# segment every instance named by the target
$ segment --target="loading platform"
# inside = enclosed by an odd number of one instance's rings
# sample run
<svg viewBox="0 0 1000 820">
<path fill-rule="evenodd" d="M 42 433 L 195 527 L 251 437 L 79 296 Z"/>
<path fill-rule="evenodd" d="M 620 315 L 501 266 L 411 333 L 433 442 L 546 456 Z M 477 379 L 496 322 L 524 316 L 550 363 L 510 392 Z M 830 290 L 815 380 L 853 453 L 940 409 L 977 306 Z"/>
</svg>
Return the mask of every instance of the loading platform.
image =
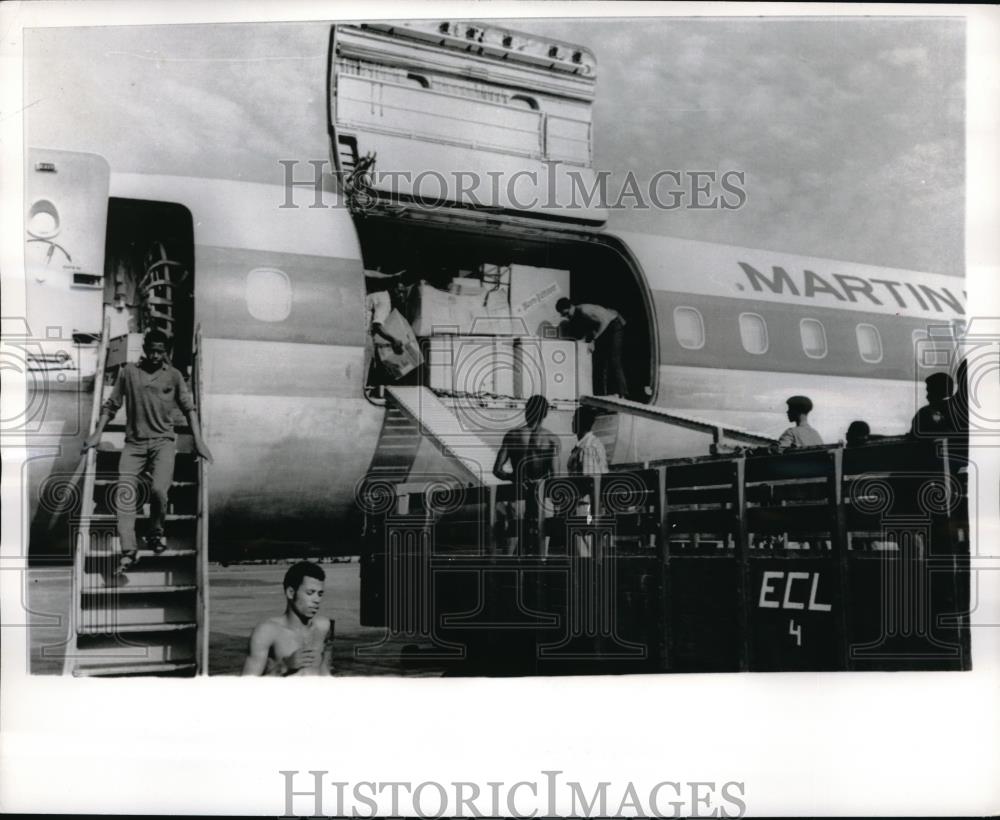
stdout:
<svg viewBox="0 0 1000 820">
<path fill-rule="evenodd" d="M 965 450 L 957 441 L 898 439 L 855 448 L 834 447 L 669 460 L 622 466 L 599 476 L 556 476 L 533 484 L 534 502 L 525 505 L 514 550 L 508 550 L 497 526 L 497 510 L 516 501 L 511 484 L 473 485 L 447 494 L 407 484 L 398 485 L 394 503 L 368 515 L 366 552 L 362 564 L 362 621 L 385 626 L 389 635 L 414 643 L 459 674 L 601 674 L 660 671 L 960 670 L 970 668 L 968 474 Z"/>
</svg>

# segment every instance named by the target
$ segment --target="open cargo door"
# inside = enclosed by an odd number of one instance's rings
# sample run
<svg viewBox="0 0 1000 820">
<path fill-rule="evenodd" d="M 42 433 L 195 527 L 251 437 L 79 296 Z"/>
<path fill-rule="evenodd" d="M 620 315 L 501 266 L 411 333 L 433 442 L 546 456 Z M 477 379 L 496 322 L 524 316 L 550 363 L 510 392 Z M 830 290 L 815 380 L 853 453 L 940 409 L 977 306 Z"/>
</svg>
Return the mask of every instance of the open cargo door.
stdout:
<svg viewBox="0 0 1000 820">
<path fill-rule="evenodd" d="M 335 26 L 332 33 L 329 82 L 329 119 L 334 164 L 351 203 L 361 209 L 459 208 L 513 216 L 536 216 L 598 226 L 606 221 L 606 210 L 593 201 L 596 182 L 592 164 L 591 107 L 596 85 L 596 63 L 592 54 L 584 48 L 476 22 L 413 22 Z"/>
</svg>

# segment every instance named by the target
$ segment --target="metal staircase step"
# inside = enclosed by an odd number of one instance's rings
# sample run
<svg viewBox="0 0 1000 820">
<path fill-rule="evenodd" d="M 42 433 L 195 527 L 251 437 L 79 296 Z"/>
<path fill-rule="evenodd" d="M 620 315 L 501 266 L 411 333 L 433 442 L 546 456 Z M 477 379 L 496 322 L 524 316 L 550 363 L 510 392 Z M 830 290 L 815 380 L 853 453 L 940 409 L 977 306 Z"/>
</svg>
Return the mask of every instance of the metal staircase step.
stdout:
<svg viewBox="0 0 1000 820">
<path fill-rule="evenodd" d="M 122 441 L 118 447 L 110 446 L 110 442 L 104 442 L 94 451 L 96 455 L 96 473 L 106 478 L 118 477 L 118 465 L 124 442 Z M 178 448 L 175 458 L 174 473 L 174 480 L 178 480 L 195 482 L 197 474 L 197 464 L 192 446 L 191 448 Z"/>
<path fill-rule="evenodd" d="M 191 557 L 197 555 L 197 550 L 192 547 L 168 547 L 168 549 L 158 553 L 152 550 L 140 548 L 137 552 L 139 559 L 142 560 L 149 558 L 168 558 Z M 89 550 L 86 556 L 87 558 L 104 559 L 121 556 L 120 550 L 116 548 L 113 550 Z M 170 536 L 166 536 L 169 544 L 171 540 Z"/>
<path fill-rule="evenodd" d="M 197 555 L 197 550 L 190 546 L 171 546 L 159 553 L 146 549 L 136 550 L 139 561 L 139 566 L 148 559 L 166 559 L 189 558 Z M 84 556 L 86 560 L 102 561 L 117 560 L 121 555 L 117 536 L 114 536 L 111 548 L 107 549 L 88 549 Z M 168 545 L 173 539 L 167 536 Z"/>
<path fill-rule="evenodd" d="M 73 674 L 77 677 L 99 677 L 136 676 L 148 675 L 185 674 L 194 675 L 196 670 L 196 664 L 192 661 L 183 663 L 161 662 L 145 662 L 125 664 L 113 664 L 105 666 L 79 666 L 74 669 Z"/>
<path fill-rule="evenodd" d="M 195 569 L 190 561 L 160 560 L 158 555 L 143 559 L 125 574 L 116 574 L 117 561 L 109 562 L 110 556 L 102 556 L 98 558 L 91 558 L 86 561 L 82 578 L 83 588 L 88 589 L 98 587 L 105 587 L 118 589 L 132 585 L 148 587 L 183 586 L 195 583 Z"/>
<path fill-rule="evenodd" d="M 193 622 L 180 622 L 178 623 L 160 623 L 116 624 L 113 629 L 109 629 L 106 625 L 82 624 L 77 627 L 77 634 L 82 635 L 106 635 L 118 633 L 150 633 L 192 630 L 197 628 L 197 624 Z"/>
<path fill-rule="evenodd" d="M 132 626 L 162 626 L 178 623 L 186 623 L 194 620 L 195 596 L 189 593 L 179 595 L 158 593 L 141 596 L 123 596 L 108 591 L 104 595 L 81 596 L 80 625 L 83 629 L 102 628 L 108 633 Z"/>
<path fill-rule="evenodd" d="M 134 594 L 151 593 L 157 594 L 164 593 L 175 593 L 196 591 L 197 587 L 193 584 L 157 585 L 124 584 L 114 585 L 96 584 L 91 587 L 85 586 L 81 591 L 82 595 Z"/>
<path fill-rule="evenodd" d="M 119 663 L 156 662 L 193 662 L 195 651 L 191 633 L 187 630 L 174 630 L 155 633 L 145 632 L 139 637 L 128 634 L 84 634 L 78 636 L 77 646 L 71 653 L 76 666 L 93 665 L 108 666 Z"/>
<path fill-rule="evenodd" d="M 97 478 L 94 482 L 95 486 L 99 486 L 112 485 L 118 483 L 118 478 Z M 171 487 L 192 487 L 197 486 L 197 482 L 188 480 L 182 481 L 176 480 L 171 482 Z"/>
</svg>

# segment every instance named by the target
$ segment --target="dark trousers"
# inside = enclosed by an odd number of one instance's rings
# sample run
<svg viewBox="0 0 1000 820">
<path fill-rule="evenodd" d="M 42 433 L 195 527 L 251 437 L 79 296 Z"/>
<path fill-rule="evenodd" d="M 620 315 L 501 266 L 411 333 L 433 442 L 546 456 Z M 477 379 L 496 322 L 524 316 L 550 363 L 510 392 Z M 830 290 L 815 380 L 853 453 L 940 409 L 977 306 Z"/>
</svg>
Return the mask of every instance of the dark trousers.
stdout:
<svg viewBox="0 0 1000 820">
<path fill-rule="evenodd" d="M 619 319 L 615 319 L 595 341 L 593 362 L 594 374 L 594 395 L 611 395 L 618 394 L 624 398 L 628 398 L 628 390 L 622 362 L 624 335 L 624 325 Z"/>
<path fill-rule="evenodd" d="M 150 504 L 150 520 L 149 535 L 163 535 L 169 492 L 172 483 L 177 442 L 171 439 L 151 439 L 138 442 L 126 442 L 119 461 L 119 487 L 115 500 L 118 516 L 118 529 L 122 551 L 136 550 L 135 518 L 144 496 L 141 474 L 149 474 Z"/>
</svg>

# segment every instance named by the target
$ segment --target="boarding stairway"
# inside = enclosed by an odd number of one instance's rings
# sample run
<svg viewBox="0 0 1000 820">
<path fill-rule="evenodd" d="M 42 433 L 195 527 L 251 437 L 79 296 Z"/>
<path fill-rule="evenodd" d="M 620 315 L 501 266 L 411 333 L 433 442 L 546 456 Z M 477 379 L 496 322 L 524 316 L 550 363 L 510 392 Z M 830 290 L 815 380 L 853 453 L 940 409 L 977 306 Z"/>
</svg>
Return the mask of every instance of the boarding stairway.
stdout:
<svg viewBox="0 0 1000 820">
<path fill-rule="evenodd" d="M 138 562 L 118 575 L 120 551 L 114 500 L 124 489 L 118 482 L 118 464 L 125 441 L 124 407 L 107 426 L 98 447 L 87 451 L 83 474 L 80 513 L 74 524 L 75 544 L 70 632 L 63 672 L 76 676 L 191 676 L 207 672 L 207 545 L 208 505 L 205 467 L 195 455 L 191 429 L 177 424 L 177 452 L 165 526 L 167 549 L 158 554 L 142 546 L 148 507 L 136 511 Z M 121 364 L 108 363 L 110 317 L 106 314 L 98 355 L 90 429 L 94 428 Z M 196 332 L 191 382 L 196 407 L 201 408 L 200 359 L 200 334 Z"/>
</svg>

